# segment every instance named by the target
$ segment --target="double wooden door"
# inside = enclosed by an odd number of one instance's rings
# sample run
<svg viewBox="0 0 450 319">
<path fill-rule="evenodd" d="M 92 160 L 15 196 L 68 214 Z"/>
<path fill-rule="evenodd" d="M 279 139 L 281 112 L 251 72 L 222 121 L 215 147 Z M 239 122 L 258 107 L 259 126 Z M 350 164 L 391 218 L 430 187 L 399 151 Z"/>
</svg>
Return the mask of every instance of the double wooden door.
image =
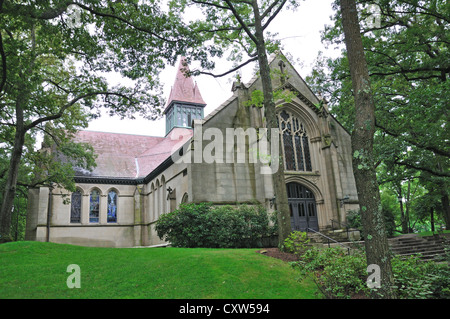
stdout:
<svg viewBox="0 0 450 319">
<path fill-rule="evenodd" d="M 308 229 L 319 230 L 317 212 L 316 204 L 314 195 L 309 189 L 302 185 L 297 183 L 287 183 L 288 201 L 290 209 L 291 224 L 292 230 L 301 231 L 307 231 Z"/>
</svg>

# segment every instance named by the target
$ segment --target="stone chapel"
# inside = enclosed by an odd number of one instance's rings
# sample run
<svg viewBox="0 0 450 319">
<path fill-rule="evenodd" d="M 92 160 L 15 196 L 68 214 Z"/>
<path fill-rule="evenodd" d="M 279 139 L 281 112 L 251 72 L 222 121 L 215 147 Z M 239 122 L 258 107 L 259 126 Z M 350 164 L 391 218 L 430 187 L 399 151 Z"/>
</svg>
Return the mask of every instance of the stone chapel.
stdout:
<svg viewBox="0 0 450 319">
<path fill-rule="evenodd" d="M 196 202 L 209 202 L 217 205 L 262 204 L 270 211 L 276 210 L 276 199 L 273 192 L 271 175 L 261 173 L 261 163 L 254 161 L 235 162 L 231 161 L 203 161 L 179 160 L 192 157 L 195 146 L 195 136 L 202 136 L 209 128 L 225 134 L 228 128 L 264 128 L 262 108 L 247 104 L 253 91 L 262 87 L 260 78 L 256 76 L 248 83 L 233 83 L 232 96 L 207 116 L 203 115 L 205 103 L 198 87 L 191 78 L 184 76 L 182 59 L 164 113 L 166 124 L 165 136 L 159 137 L 87 131 L 79 131 L 75 140 L 91 144 L 97 156 L 96 167 L 93 171 L 75 170 L 76 191 L 71 193 L 64 189 L 43 187 L 29 189 L 26 240 L 46 241 L 87 246 L 116 247 L 154 246 L 164 244 L 155 233 L 154 226 L 160 215 L 177 209 L 181 203 Z M 284 170 L 293 230 L 321 230 L 330 228 L 333 223 L 345 222 L 347 212 L 358 208 L 358 198 L 352 168 L 350 135 L 328 111 L 326 105 L 308 86 L 302 78 L 282 54 L 270 56 L 270 69 L 281 71 L 282 76 L 273 80 L 273 87 L 295 93 L 293 99 L 288 102 L 281 100 L 277 103 L 280 142 L 285 161 L 280 168 Z M 236 148 L 227 147 L 227 139 L 222 140 L 225 157 L 235 157 Z M 204 141 L 199 147 L 209 148 L 208 141 Z M 64 198 L 70 198 L 70 204 L 65 203 Z"/>
</svg>

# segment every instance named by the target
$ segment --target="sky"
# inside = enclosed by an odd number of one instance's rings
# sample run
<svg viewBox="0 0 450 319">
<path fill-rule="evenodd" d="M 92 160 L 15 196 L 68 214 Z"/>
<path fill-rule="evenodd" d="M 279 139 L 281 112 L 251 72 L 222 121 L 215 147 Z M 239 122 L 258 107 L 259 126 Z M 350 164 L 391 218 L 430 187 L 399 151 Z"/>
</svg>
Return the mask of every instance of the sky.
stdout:
<svg viewBox="0 0 450 319">
<path fill-rule="evenodd" d="M 296 69 L 303 78 L 310 74 L 314 62 L 320 50 L 329 55 L 335 56 L 341 52 L 334 48 L 326 49 L 320 38 L 325 25 L 331 25 L 330 17 L 333 13 L 331 4 L 334 0 L 306 0 L 301 2 L 300 7 L 295 11 L 282 10 L 272 22 L 267 31 L 279 33 L 278 38 L 282 39 L 283 53 L 291 55 Z M 87 130 L 118 133 L 157 136 L 165 136 L 165 118 L 153 121 L 137 118 L 132 120 L 104 115 L 97 119 L 92 121 Z M 221 78 L 214 78 L 208 75 L 202 75 L 194 77 L 204 100 L 207 104 L 204 111 L 206 116 L 225 101 L 232 95 L 231 87 L 235 74 Z M 167 100 L 176 75 L 178 63 L 174 66 L 167 66 L 160 76 L 161 82 L 164 86 L 164 93 Z M 252 77 L 255 64 L 251 64 L 241 71 L 242 81 L 246 84 Z M 228 70 L 232 63 L 223 58 L 220 62 L 215 64 L 219 67 L 212 72 L 218 74 Z M 194 70 L 195 65 L 189 67 Z M 111 80 L 118 81 L 115 77 Z"/>
</svg>

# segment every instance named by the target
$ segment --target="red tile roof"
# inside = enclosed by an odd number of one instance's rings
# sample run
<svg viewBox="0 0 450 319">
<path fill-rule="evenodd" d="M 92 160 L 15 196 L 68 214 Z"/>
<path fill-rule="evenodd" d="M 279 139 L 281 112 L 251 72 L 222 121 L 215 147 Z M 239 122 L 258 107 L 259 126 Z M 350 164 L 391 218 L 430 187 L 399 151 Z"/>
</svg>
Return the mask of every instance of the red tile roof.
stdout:
<svg viewBox="0 0 450 319">
<path fill-rule="evenodd" d="M 118 178 L 133 179 L 146 177 L 149 174 L 181 147 L 191 138 L 193 133 L 191 129 L 183 128 L 175 128 L 165 137 L 161 137 L 89 131 L 79 131 L 74 139 L 78 142 L 88 143 L 92 146 L 97 157 L 96 161 L 97 167 L 91 172 L 80 169 L 76 169 L 76 176 L 83 176 L 109 178 Z M 206 105 L 197 86 L 191 78 L 183 76 L 188 67 L 185 62 L 185 58 L 183 56 L 180 61 L 175 81 L 170 94 L 168 106 L 173 101 L 185 102 Z"/>
<path fill-rule="evenodd" d="M 125 134 L 88 131 L 81 131 L 76 135 L 75 140 L 79 142 L 89 143 L 94 149 L 94 151 L 97 156 L 96 162 L 97 166 L 92 172 L 84 172 L 78 171 L 76 176 L 87 176 L 113 178 L 141 178 L 146 176 L 150 173 L 192 137 L 192 130 L 183 128 L 175 128 L 167 137 L 161 137 Z"/>
</svg>

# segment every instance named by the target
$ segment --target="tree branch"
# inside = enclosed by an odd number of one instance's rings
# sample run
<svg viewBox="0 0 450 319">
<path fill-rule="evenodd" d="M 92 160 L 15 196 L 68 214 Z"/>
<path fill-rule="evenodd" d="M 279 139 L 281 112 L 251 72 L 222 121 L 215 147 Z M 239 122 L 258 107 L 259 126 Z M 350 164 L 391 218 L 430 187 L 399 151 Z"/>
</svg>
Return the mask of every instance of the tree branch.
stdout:
<svg viewBox="0 0 450 319">
<path fill-rule="evenodd" d="M 394 132 L 383 126 L 377 122 L 376 121 L 375 126 L 383 130 L 385 133 L 394 137 L 401 138 L 405 141 L 422 149 L 424 149 L 435 153 L 436 154 L 447 157 L 450 157 L 450 152 L 446 151 L 447 150 L 439 149 L 432 146 L 426 145 L 425 145 L 414 140 L 403 137 L 401 134 Z"/>
<path fill-rule="evenodd" d="M 137 26 L 137 25 L 119 16 L 113 14 L 100 12 L 95 9 L 89 7 L 85 5 L 78 3 L 76 3 L 76 5 L 83 9 L 88 11 L 95 15 L 116 19 L 126 24 L 139 31 L 141 31 L 149 34 L 161 40 L 174 43 L 179 42 L 176 40 L 171 40 L 160 36 L 149 29 L 144 27 Z"/>
<path fill-rule="evenodd" d="M 449 173 L 436 171 L 429 168 L 425 167 L 418 166 L 407 162 L 404 162 L 396 160 L 395 159 L 394 163 L 400 165 L 404 166 L 418 170 L 427 172 L 433 175 L 441 177 L 450 177 L 450 175 Z"/>
<path fill-rule="evenodd" d="M 287 1 L 288 0 L 283 0 L 282 2 L 272 16 L 270 16 L 270 17 L 262 27 L 262 30 L 265 30 L 266 28 L 271 22 L 278 14 L 284 6 L 284 5 Z M 271 5 L 274 5 L 279 2 L 278 1 L 273 1 L 275 2 Z M 265 19 L 264 18 L 262 15 L 261 20 Z M 273 9 L 271 7 L 269 12 Z M 268 9 L 269 11 L 269 8 Z"/>
<path fill-rule="evenodd" d="M 73 99 L 69 102 L 61 107 L 58 113 L 40 118 L 36 120 L 25 126 L 25 131 L 29 131 L 28 130 L 35 127 L 41 123 L 57 119 L 61 117 L 65 111 L 66 110 L 71 106 L 72 106 L 77 102 L 82 99 L 96 95 L 114 95 L 124 97 L 128 99 L 125 95 L 117 93 L 115 93 L 107 91 L 96 91 L 94 92 L 90 92 L 77 97 Z"/>
<path fill-rule="evenodd" d="M 6 55 L 4 51 L 3 44 L 3 40 L 2 35 L 0 30 L 0 54 L 2 61 L 2 79 L 0 83 L 0 93 L 2 92 L 6 83 L 7 75 L 7 70 Z"/>
<path fill-rule="evenodd" d="M 19 14 L 23 16 L 27 16 L 35 19 L 50 20 L 60 16 L 60 15 L 64 13 L 71 4 L 78 4 L 71 0 L 69 1 L 66 0 L 60 3 L 58 7 L 50 9 L 41 13 L 35 11 L 32 7 L 28 5 L 24 5 L 13 3 L 8 0 L 3 8 L 3 12 L 10 13 Z"/>
<path fill-rule="evenodd" d="M 250 38 L 255 44 L 258 44 L 258 41 L 255 36 L 251 31 L 247 25 L 243 20 L 242 18 L 232 4 L 230 0 L 225 0 L 225 1 L 229 7 L 233 14 L 240 24 L 244 29 L 247 34 Z"/>
<path fill-rule="evenodd" d="M 211 6 L 221 9 L 226 10 L 230 10 L 230 8 L 226 6 L 222 6 L 217 4 L 205 1 L 196 0 L 192 0 L 192 2 L 199 4 L 208 5 L 206 6 Z"/>
<path fill-rule="evenodd" d="M 257 60 L 258 58 L 259 57 L 254 57 L 250 59 L 234 68 L 224 73 L 220 74 L 214 74 L 209 72 L 199 71 L 193 71 L 192 73 L 198 72 L 199 74 L 203 74 L 212 76 L 215 78 L 222 77 L 227 75 L 233 72 L 250 63 Z"/>
</svg>

